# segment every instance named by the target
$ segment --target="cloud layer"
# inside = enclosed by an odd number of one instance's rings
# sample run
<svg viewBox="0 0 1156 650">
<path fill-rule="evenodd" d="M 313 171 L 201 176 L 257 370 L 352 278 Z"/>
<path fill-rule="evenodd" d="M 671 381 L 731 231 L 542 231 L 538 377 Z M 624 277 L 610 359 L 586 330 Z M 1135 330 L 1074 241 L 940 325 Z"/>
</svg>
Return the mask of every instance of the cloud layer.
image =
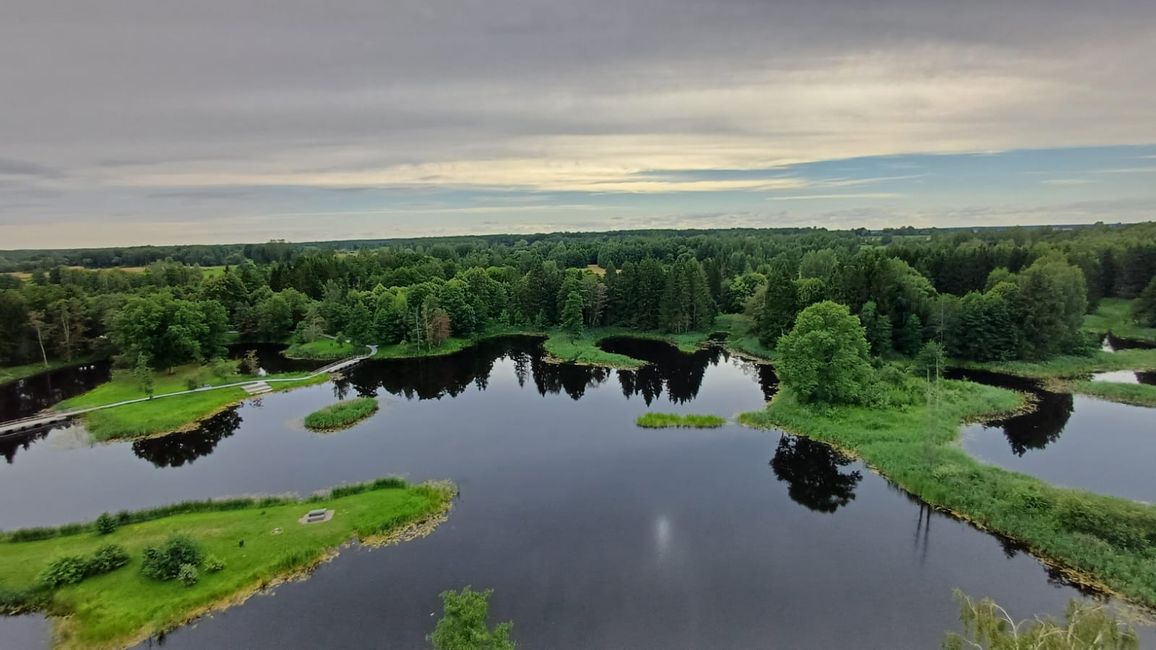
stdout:
<svg viewBox="0 0 1156 650">
<path fill-rule="evenodd" d="M 832 201 L 877 211 L 880 201 L 917 200 L 895 208 L 894 217 L 942 211 L 941 223 L 964 207 L 949 190 L 928 196 L 924 179 L 886 163 L 910 154 L 961 154 L 1020 150 L 1061 149 L 1065 162 L 1035 161 L 1040 171 L 1067 167 L 1071 149 L 1156 143 L 1155 3 L 1125 0 L 934 3 L 917 0 L 814 0 L 803 2 L 661 0 L 564 2 L 560 0 L 271 2 L 69 1 L 13 0 L 0 9 L 0 86 L 5 94 L 0 128 L 0 238 L 10 247 L 153 241 L 329 237 L 312 214 L 348 213 L 353 223 L 340 236 L 560 227 L 578 221 L 622 226 L 610 217 L 678 221 L 693 215 L 750 212 L 764 225 L 781 207 Z M 1156 199 L 1126 177 L 1150 175 L 1152 150 L 1121 149 L 1113 166 L 1023 184 L 1018 199 L 1036 205 L 1105 200 L 1104 194 L 1054 197 L 1043 191 L 1077 192 L 1105 184 L 1117 200 Z M 818 163 L 869 158 L 880 162 L 841 177 L 810 174 Z M 60 224 L 82 226 L 61 238 Z"/>
</svg>

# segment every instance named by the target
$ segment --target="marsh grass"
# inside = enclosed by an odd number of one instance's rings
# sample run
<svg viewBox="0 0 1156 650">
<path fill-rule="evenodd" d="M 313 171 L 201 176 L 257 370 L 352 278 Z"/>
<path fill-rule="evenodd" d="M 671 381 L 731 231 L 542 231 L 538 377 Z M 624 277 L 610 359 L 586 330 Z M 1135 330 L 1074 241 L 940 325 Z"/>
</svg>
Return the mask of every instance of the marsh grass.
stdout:
<svg viewBox="0 0 1156 650">
<path fill-rule="evenodd" d="M 1130 384 L 1083 380 L 1069 382 L 1064 382 L 1054 385 L 1063 390 L 1091 396 L 1115 402 L 1137 406 L 1150 407 L 1156 407 L 1156 386 L 1144 384 Z"/>
<path fill-rule="evenodd" d="M 309 414 L 304 419 L 304 423 L 307 428 L 316 431 L 334 431 L 347 428 L 373 415 L 379 408 L 378 399 L 371 397 L 360 397 L 336 403 Z"/>
<path fill-rule="evenodd" d="M 739 420 L 751 426 L 780 429 L 831 444 L 856 455 L 911 494 L 928 503 L 1028 546 L 1033 553 L 1060 567 L 1068 576 L 1150 607 L 1156 606 L 1156 506 L 1077 490 L 1059 488 L 1037 479 L 977 462 L 956 444 L 961 422 L 1022 407 L 1022 396 L 1008 390 L 966 382 L 940 381 L 940 391 L 931 408 L 924 403 L 888 408 L 807 405 L 800 403 L 788 388 L 782 389 L 765 411 L 743 414 Z"/>
<path fill-rule="evenodd" d="M 636 419 L 637 426 L 647 428 L 717 428 L 722 426 L 726 423 L 726 419 L 721 417 L 712 415 L 663 413 L 647 412 Z"/>
<path fill-rule="evenodd" d="M 1097 351 L 1087 356 L 1069 355 L 1058 356 L 1044 361 L 1034 361 L 970 362 L 957 360 L 950 364 L 956 367 L 981 370 L 1013 375 L 1026 378 L 1040 379 L 1077 377 L 1097 372 L 1124 370 L 1156 370 L 1156 349 L 1125 349 L 1114 352 Z"/>
<path fill-rule="evenodd" d="M 454 493 L 451 485 L 439 484 L 408 485 L 399 479 L 389 478 L 366 484 L 343 487 L 305 499 L 281 497 L 191 502 L 116 516 L 127 522 L 110 535 L 96 535 L 94 523 L 8 532 L 0 543 L 0 609 L 6 612 L 42 611 L 65 617 L 56 621 L 56 644 L 63 647 L 124 646 L 183 623 L 201 613 L 235 603 L 259 589 L 309 570 L 351 539 L 371 540 L 420 534 L 420 522 L 435 522 L 447 512 Z M 202 572 L 195 586 L 151 580 L 140 573 L 143 550 L 179 533 L 192 538 L 209 555 L 219 558 L 226 568 L 218 572 Z M 131 558 L 127 567 L 52 590 L 37 585 L 36 576 L 55 558 L 67 555 L 88 555 L 109 542 L 124 546 Z M 322 507 L 336 511 L 333 519 L 323 524 L 301 525 L 297 520 L 309 509 Z"/>
</svg>

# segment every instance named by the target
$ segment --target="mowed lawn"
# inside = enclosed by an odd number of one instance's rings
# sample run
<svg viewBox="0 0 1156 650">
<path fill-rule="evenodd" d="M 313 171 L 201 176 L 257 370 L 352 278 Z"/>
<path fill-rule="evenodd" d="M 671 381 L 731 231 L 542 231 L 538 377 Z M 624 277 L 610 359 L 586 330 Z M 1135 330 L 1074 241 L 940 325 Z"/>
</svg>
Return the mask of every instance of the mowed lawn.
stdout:
<svg viewBox="0 0 1156 650">
<path fill-rule="evenodd" d="M 397 480 L 350 495 L 267 505 L 257 501 L 244 508 L 173 515 L 120 527 L 110 535 L 100 535 L 94 530 L 38 541 L 0 541 L 0 590 L 23 591 L 35 588 L 37 576 L 52 559 L 65 555 L 89 554 L 102 544 L 121 544 L 132 556 L 128 566 L 58 589 L 52 596 L 52 610 L 69 614 L 58 622 L 59 646 L 72 647 L 119 645 L 171 628 L 210 606 L 219 605 L 310 566 L 353 537 L 370 540 L 445 511 L 453 494 L 446 486 L 423 485 L 409 486 Z M 212 574 L 202 569 L 198 583 L 188 588 L 178 581 L 161 582 L 140 574 L 142 552 L 146 546 L 158 545 L 175 533 L 186 535 L 202 545 L 204 552 L 225 561 L 225 569 Z M 314 507 L 335 510 L 332 521 L 304 526 L 297 520 Z"/>
</svg>

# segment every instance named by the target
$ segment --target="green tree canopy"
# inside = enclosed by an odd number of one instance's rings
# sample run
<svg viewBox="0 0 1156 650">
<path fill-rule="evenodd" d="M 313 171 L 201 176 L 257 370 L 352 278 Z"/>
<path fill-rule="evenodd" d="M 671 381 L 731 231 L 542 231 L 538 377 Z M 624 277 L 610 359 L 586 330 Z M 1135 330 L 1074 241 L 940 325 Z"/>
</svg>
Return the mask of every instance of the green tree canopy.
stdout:
<svg viewBox="0 0 1156 650">
<path fill-rule="evenodd" d="M 777 348 L 779 361 L 775 368 L 783 383 L 794 391 L 803 402 L 811 401 L 835 404 L 867 402 L 873 371 L 868 358 L 868 345 L 864 329 L 857 317 L 851 314 L 846 306 L 828 300 L 807 307 L 799 314 L 791 331 L 780 339 Z"/>
</svg>

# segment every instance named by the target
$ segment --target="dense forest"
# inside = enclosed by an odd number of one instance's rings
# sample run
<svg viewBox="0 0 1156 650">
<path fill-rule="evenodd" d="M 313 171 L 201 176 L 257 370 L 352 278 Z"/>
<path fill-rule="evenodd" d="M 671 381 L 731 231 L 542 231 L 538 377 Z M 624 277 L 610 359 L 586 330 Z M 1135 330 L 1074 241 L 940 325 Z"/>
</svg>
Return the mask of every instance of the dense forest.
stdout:
<svg viewBox="0 0 1156 650">
<path fill-rule="evenodd" d="M 660 231 L 484 237 L 297 245 L 287 243 L 4 253 L 0 265 L 16 272 L 0 274 L 0 366 L 108 355 L 126 364 L 161 369 L 218 356 L 228 341 L 311 341 L 333 334 L 361 343 L 438 345 L 447 339 L 498 330 L 563 328 L 572 331 L 607 326 L 678 333 L 710 330 L 718 313 L 744 313 L 763 345 L 773 346 L 806 306 L 829 300 L 843 304 L 862 321 L 873 355 L 915 355 L 927 341 L 939 341 L 950 356 L 973 360 L 1034 359 L 1086 350 L 1092 344 L 1078 332 L 1082 317 L 1104 297 L 1136 298 L 1136 319 L 1149 326 L 1156 322 L 1156 224 L 1083 227 L 871 232 L 815 230 Z"/>
</svg>

